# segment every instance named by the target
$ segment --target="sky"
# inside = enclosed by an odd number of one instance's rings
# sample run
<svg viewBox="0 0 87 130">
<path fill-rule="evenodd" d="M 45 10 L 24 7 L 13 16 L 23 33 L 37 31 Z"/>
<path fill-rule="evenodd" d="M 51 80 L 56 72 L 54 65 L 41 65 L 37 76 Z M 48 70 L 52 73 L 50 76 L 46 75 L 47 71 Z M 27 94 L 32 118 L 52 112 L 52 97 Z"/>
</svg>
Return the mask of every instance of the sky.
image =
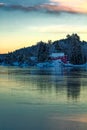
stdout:
<svg viewBox="0 0 87 130">
<path fill-rule="evenodd" d="M 49 40 L 55 41 L 66 37 L 67 34 L 78 33 L 78 36 L 79 34 L 81 40 L 83 40 L 87 41 L 87 0 L 0 0 L 0 53 L 7 53 L 15 50 L 20 48 L 30 46 L 37 43 L 37 42 L 42 41 L 46 42 Z"/>
</svg>

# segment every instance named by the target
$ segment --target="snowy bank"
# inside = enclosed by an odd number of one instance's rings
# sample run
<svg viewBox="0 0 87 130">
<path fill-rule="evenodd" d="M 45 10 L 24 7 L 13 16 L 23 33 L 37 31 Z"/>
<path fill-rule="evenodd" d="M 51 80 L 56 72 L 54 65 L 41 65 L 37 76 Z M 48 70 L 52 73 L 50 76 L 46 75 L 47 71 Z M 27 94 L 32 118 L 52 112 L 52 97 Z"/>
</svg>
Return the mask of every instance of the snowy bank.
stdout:
<svg viewBox="0 0 87 130">
<path fill-rule="evenodd" d="M 78 65 L 70 64 L 71 63 L 66 64 L 62 63 L 64 67 L 68 67 L 79 68 L 87 68 L 87 63 Z"/>
</svg>

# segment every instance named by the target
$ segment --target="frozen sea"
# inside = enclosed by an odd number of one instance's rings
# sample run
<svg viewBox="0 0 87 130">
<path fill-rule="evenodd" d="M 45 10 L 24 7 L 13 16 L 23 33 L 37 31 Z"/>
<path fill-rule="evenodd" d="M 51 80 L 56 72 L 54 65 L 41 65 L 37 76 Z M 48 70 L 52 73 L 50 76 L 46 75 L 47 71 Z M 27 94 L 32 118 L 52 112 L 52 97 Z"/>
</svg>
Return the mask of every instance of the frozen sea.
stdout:
<svg viewBox="0 0 87 130">
<path fill-rule="evenodd" d="M 0 130 L 87 130 L 87 70 L 82 68 L 83 69 L 77 68 L 61 68 L 63 69 L 59 70 L 56 68 L 26 68 L 10 67 L 6 67 L 0 66 Z"/>
</svg>

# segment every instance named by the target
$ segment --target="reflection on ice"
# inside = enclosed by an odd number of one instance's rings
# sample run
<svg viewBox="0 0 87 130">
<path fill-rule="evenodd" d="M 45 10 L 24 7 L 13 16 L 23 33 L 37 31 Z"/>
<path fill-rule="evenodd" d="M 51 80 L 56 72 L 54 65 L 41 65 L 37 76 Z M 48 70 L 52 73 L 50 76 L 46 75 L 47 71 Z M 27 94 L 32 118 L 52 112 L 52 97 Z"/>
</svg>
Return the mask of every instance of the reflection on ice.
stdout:
<svg viewBox="0 0 87 130">
<path fill-rule="evenodd" d="M 78 70 L 70 68 L 71 69 L 64 68 L 59 71 L 57 68 L 43 68 L 45 69 L 39 68 L 27 68 L 5 67 L 0 67 L 0 129 L 7 130 L 37 130 L 63 130 L 67 129 L 72 130 L 86 130 L 87 128 L 86 122 L 87 116 L 83 116 L 87 114 L 87 72 L 83 70 Z"/>
<path fill-rule="evenodd" d="M 63 68 L 59 70 L 57 70 L 56 66 L 54 69 L 53 67 L 47 68 L 29 68 L 21 68 L 7 67 L 9 68 L 4 68 L 2 72 L 2 69 L 0 70 L 1 74 L 5 75 L 6 77 L 5 81 L 6 80 L 8 80 L 8 83 L 11 83 L 6 85 L 10 86 L 11 85 L 12 89 L 14 90 L 21 91 L 23 89 L 27 91 L 28 93 L 31 89 L 33 91 L 35 90 L 37 92 L 43 92 L 48 94 L 54 93 L 54 94 L 56 97 L 58 93 L 61 93 L 61 96 L 66 94 L 68 98 L 72 98 L 72 100 L 77 100 L 80 96 L 81 86 L 82 82 L 84 84 L 82 81 L 83 77 L 83 73 L 84 71 L 79 70 L 81 69 L 72 68 L 67 70 Z M 13 85 L 16 87 L 12 87 Z M 86 76 L 85 72 L 84 75 Z M 0 79 L 1 81 L 2 79 L 2 78 Z M 86 80 L 85 83 L 86 85 Z M 5 82 L 4 84 L 5 86 Z"/>
<path fill-rule="evenodd" d="M 67 94 L 68 98 L 72 97 L 72 99 L 76 99 L 80 96 L 81 82 L 81 74 L 79 69 L 72 69 L 68 72 L 67 83 Z"/>
</svg>

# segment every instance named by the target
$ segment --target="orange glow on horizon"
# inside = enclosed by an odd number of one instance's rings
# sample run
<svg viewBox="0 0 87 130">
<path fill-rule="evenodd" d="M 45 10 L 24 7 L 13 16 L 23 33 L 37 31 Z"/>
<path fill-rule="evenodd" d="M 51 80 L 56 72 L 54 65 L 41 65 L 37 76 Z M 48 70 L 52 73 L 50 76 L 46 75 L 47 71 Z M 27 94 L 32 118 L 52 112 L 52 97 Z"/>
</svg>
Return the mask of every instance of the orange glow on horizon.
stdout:
<svg viewBox="0 0 87 130">
<path fill-rule="evenodd" d="M 26 43 L 24 39 L 20 40 L 19 41 L 20 38 L 16 40 L 17 39 L 12 40 L 14 39 L 9 39 L 8 37 L 8 40 L 1 40 L 1 44 L 2 43 L 0 47 L 0 54 L 11 52 L 12 52 L 18 49 L 31 46 L 34 45 L 36 45 L 39 41 L 48 42 L 48 40 L 53 40 L 51 41 L 59 40 L 65 38 L 66 38 L 66 36 L 68 33 L 67 34 L 61 33 L 60 34 L 55 32 L 53 35 L 53 33 L 47 36 L 46 37 L 45 35 L 43 40 L 43 36 L 37 37 L 33 39 L 34 38 L 28 39 L 28 37 L 26 41 L 27 41 Z M 78 34 L 80 37 L 81 41 L 84 41 L 82 40 L 87 41 L 87 34 L 85 33 L 86 34 L 82 33 L 83 34 L 78 33 Z"/>
</svg>

